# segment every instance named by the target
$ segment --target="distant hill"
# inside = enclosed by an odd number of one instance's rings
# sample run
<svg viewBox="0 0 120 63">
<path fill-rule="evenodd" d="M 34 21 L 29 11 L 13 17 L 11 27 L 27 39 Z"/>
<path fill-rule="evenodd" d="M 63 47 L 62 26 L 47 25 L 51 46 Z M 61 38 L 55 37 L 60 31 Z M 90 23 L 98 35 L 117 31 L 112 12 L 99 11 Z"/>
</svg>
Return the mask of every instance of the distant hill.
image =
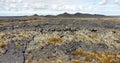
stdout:
<svg viewBox="0 0 120 63">
<path fill-rule="evenodd" d="M 57 17 L 105 17 L 105 15 L 93 14 L 86 14 L 80 13 L 70 14 L 65 12 L 65 13 L 57 15 Z"/>
<path fill-rule="evenodd" d="M 66 12 L 61 14 L 55 15 L 40 15 L 36 14 L 32 15 L 29 16 L 38 17 L 120 17 L 120 16 L 108 16 L 97 14 L 89 14 L 85 13 L 87 14 L 83 13 L 79 13 L 71 14 Z M 28 17 L 29 15 L 28 16 L 26 15 L 24 16 L 0 16 L 0 18 L 15 18 Z"/>
</svg>

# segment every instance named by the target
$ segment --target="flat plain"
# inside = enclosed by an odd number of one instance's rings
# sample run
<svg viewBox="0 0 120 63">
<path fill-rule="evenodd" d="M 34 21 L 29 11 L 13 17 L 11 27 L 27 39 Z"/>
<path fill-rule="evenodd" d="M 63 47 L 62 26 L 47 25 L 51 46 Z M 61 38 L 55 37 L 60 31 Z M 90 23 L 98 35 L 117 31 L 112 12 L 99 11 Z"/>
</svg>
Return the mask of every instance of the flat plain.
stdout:
<svg viewBox="0 0 120 63">
<path fill-rule="evenodd" d="M 32 16 L 25 16 L 19 17 L 21 16 L 17 17 L 0 17 L 0 63 L 120 63 L 120 17 L 52 17 Z"/>
</svg>

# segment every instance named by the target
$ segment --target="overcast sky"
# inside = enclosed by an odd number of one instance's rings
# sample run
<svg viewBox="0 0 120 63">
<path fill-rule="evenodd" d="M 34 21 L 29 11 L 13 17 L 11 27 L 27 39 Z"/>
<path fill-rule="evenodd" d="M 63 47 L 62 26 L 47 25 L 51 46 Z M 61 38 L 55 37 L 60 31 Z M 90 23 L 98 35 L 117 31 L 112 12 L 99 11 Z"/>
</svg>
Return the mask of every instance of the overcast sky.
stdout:
<svg viewBox="0 0 120 63">
<path fill-rule="evenodd" d="M 12 16 L 17 15 L 29 15 L 36 14 L 43 15 L 52 14 L 54 15 L 66 12 L 70 13 L 74 13 L 78 12 L 83 13 L 100 14 L 109 15 L 120 15 L 120 0 L 0 0 L 0 16 L 9 16 L 14 15 Z"/>
</svg>

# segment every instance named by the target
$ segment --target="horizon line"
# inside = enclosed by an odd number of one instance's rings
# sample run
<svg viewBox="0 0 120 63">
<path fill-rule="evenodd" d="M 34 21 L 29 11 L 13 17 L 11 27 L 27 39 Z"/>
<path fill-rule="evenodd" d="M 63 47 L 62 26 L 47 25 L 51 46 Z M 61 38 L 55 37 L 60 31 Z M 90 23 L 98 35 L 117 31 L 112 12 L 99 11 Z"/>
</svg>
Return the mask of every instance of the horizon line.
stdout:
<svg viewBox="0 0 120 63">
<path fill-rule="evenodd" d="M 39 16 L 47 16 L 48 15 L 55 16 L 66 13 L 69 14 L 73 15 L 77 13 L 83 14 L 84 16 L 84 14 L 97 15 L 109 16 L 113 16 L 114 18 L 114 16 L 119 17 L 120 15 L 110 15 L 102 14 L 94 13 L 96 14 L 92 13 L 85 13 L 81 12 L 83 13 L 79 12 L 74 13 L 66 12 L 61 12 L 63 13 L 53 14 L 40 14 L 38 13 L 30 14 L 18 15 L 0 15 L 0 17 L 14 17 L 15 16 L 15 17 L 19 16 L 17 17 L 22 16 L 32 16 L 36 14 Z"/>
</svg>

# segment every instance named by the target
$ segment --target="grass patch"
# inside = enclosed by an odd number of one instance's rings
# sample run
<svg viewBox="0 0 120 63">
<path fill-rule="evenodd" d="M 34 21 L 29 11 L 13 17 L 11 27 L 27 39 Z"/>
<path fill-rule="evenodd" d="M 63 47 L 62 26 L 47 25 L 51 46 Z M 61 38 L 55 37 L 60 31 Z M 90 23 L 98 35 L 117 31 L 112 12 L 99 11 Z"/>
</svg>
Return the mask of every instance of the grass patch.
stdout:
<svg viewBox="0 0 120 63">
<path fill-rule="evenodd" d="M 54 45 L 58 45 L 62 43 L 63 43 L 63 39 L 59 37 L 50 37 L 52 38 L 48 38 L 44 40 L 49 43 Z"/>
<path fill-rule="evenodd" d="M 6 34 L 1 32 L 0 35 L 0 39 L 2 39 L 5 35 Z"/>
<path fill-rule="evenodd" d="M 118 52 L 100 52 L 96 51 L 90 52 L 84 51 L 83 49 L 79 48 L 72 52 L 73 55 L 79 55 L 83 57 L 85 57 L 85 62 L 89 62 L 93 61 L 103 63 L 107 63 L 105 62 L 110 63 L 120 63 L 120 53 Z"/>
</svg>

